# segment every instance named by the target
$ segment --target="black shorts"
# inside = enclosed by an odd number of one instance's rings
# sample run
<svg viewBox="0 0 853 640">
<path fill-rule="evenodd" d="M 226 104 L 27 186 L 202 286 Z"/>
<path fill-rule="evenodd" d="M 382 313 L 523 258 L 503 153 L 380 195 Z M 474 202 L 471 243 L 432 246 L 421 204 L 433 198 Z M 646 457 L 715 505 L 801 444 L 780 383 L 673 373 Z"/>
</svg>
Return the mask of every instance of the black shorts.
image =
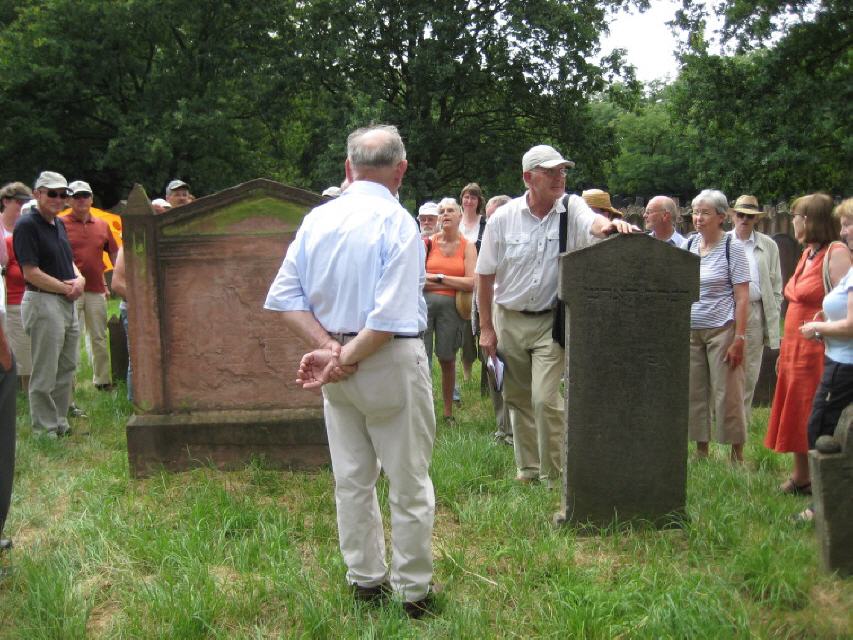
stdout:
<svg viewBox="0 0 853 640">
<path fill-rule="evenodd" d="M 821 435 L 833 435 L 841 414 L 848 405 L 853 402 L 853 364 L 844 364 L 836 362 L 827 357 L 825 358 L 823 375 L 815 395 L 808 423 L 808 441 L 810 449 L 814 449 L 816 441 Z"/>
</svg>

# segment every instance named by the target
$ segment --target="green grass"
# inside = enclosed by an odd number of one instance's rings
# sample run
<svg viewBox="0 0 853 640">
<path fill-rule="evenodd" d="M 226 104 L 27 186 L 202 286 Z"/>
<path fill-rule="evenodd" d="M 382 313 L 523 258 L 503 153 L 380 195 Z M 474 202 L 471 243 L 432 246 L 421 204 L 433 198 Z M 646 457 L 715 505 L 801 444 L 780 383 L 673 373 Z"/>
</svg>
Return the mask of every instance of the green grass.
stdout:
<svg viewBox="0 0 853 640">
<path fill-rule="evenodd" d="M 605 531 L 593 536 L 551 526 L 551 517 L 559 506 L 559 493 L 515 483 L 511 448 L 491 443 L 491 413 L 474 382 L 464 384 L 458 427 L 439 427 L 432 471 L 438 500 L 434 539 L 436 579 L 446 584 L 437 616 L 411 623 L 396 604 L 376 608 L 355 603 L 345 587 L 345 570 L 338 549 L 331 473 L 327 468 L 311 473 L 278 472 L 255 462 L 238 472 L 222 473 L 208 468 L 138 480 L 129 479 L 124 428 L 130 410 L 122 388 L 108 394 L 93 391 L 84 370 L 75 396 L 91 419 L 74 422 L 75 434 L 67 440 L 32 439 L 23 396 L 19 398 L 17 477 L 7 533 L 15 539 L 16 550 L 2 561 L 11 573 L 0 581 L 0 638 L 421 638 L 845 638 L 853 634 L 853 583 L 820 572 L 813 529 L 795 526 L 788 517 L 805 506 L 805 500 L 776 494 L 790 461 L 761 447 L 768 410 L 754 412 L 744 469 L 731 468 L 721 447 L 708 463 L 689 463 L 687 523 L 680 531 Z M 387 484 L 380 480 L 380 500 L 387 515 Z"/>
</svg>

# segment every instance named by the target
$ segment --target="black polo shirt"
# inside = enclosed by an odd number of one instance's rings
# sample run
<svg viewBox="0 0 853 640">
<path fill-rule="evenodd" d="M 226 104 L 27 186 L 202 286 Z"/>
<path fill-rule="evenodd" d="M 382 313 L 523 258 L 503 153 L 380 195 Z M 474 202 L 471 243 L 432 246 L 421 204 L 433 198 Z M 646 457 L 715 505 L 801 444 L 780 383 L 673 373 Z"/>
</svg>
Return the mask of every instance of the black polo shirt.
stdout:
<svg viewBox="0 0 853 640">
<path fill-rule="evenodd" d="M 31 212 L 21 216 L 14 227 L 13 244 L 16 257 L 21 267 L 28 265 L 35 266 L 45 273 L 62 281 L 72 280 L 76 277 L 73 267 L 73 255 L 64 224 L 58 216 L 51 225 L 34 208 Z M 27 283 L 28 289 L 33 287 Z"/>
</svg>

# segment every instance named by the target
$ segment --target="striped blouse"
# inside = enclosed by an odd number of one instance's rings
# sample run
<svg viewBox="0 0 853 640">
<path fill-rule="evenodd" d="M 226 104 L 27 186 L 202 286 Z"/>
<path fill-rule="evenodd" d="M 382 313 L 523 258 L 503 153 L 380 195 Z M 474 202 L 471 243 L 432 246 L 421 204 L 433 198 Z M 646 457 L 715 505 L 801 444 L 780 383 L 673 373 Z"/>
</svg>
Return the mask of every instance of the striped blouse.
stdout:
<svg viewBox="0 0 853 640">
<path fill-rule="evenodd" d="M 724 234 L 719 242 L 708 254 L 701 258 L 700 269 L 700 299 L 692 304 L 691 313 L 691 329 L 702 329 L 719 328 L 734 320 L 734 310 L 735 306 L 733 285 L 750 282 L 749 264 L 742 243 L 732 241 L 730 236 Z M 684 247 L 695 254 L 700 255 L 701 236 L 695 235 Z"/>
</svg>

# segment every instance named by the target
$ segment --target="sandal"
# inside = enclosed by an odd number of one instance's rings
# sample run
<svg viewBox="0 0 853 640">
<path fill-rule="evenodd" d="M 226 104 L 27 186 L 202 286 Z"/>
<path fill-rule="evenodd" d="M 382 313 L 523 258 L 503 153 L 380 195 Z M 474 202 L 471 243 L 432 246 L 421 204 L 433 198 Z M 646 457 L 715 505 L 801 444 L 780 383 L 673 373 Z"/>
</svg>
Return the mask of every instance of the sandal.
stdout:
<svg viewBox="0 0 853 640">
<path fill-rule="evenodd" d="M 811 482 L 809 481 L 801 485 L 795 483 L 791 477 L 778 488 L 782 493 L 788 495 L 796 495 L 805 496 L 812 495 Z"/>
<path fill-rule="evenodd" d="M 815 515 L 813 508 L 809 507 L 804 510 L 796 515 L 792 516 L 793 521 L 797 523 L 807 524 L 813 522 Z"/>
</svg>

